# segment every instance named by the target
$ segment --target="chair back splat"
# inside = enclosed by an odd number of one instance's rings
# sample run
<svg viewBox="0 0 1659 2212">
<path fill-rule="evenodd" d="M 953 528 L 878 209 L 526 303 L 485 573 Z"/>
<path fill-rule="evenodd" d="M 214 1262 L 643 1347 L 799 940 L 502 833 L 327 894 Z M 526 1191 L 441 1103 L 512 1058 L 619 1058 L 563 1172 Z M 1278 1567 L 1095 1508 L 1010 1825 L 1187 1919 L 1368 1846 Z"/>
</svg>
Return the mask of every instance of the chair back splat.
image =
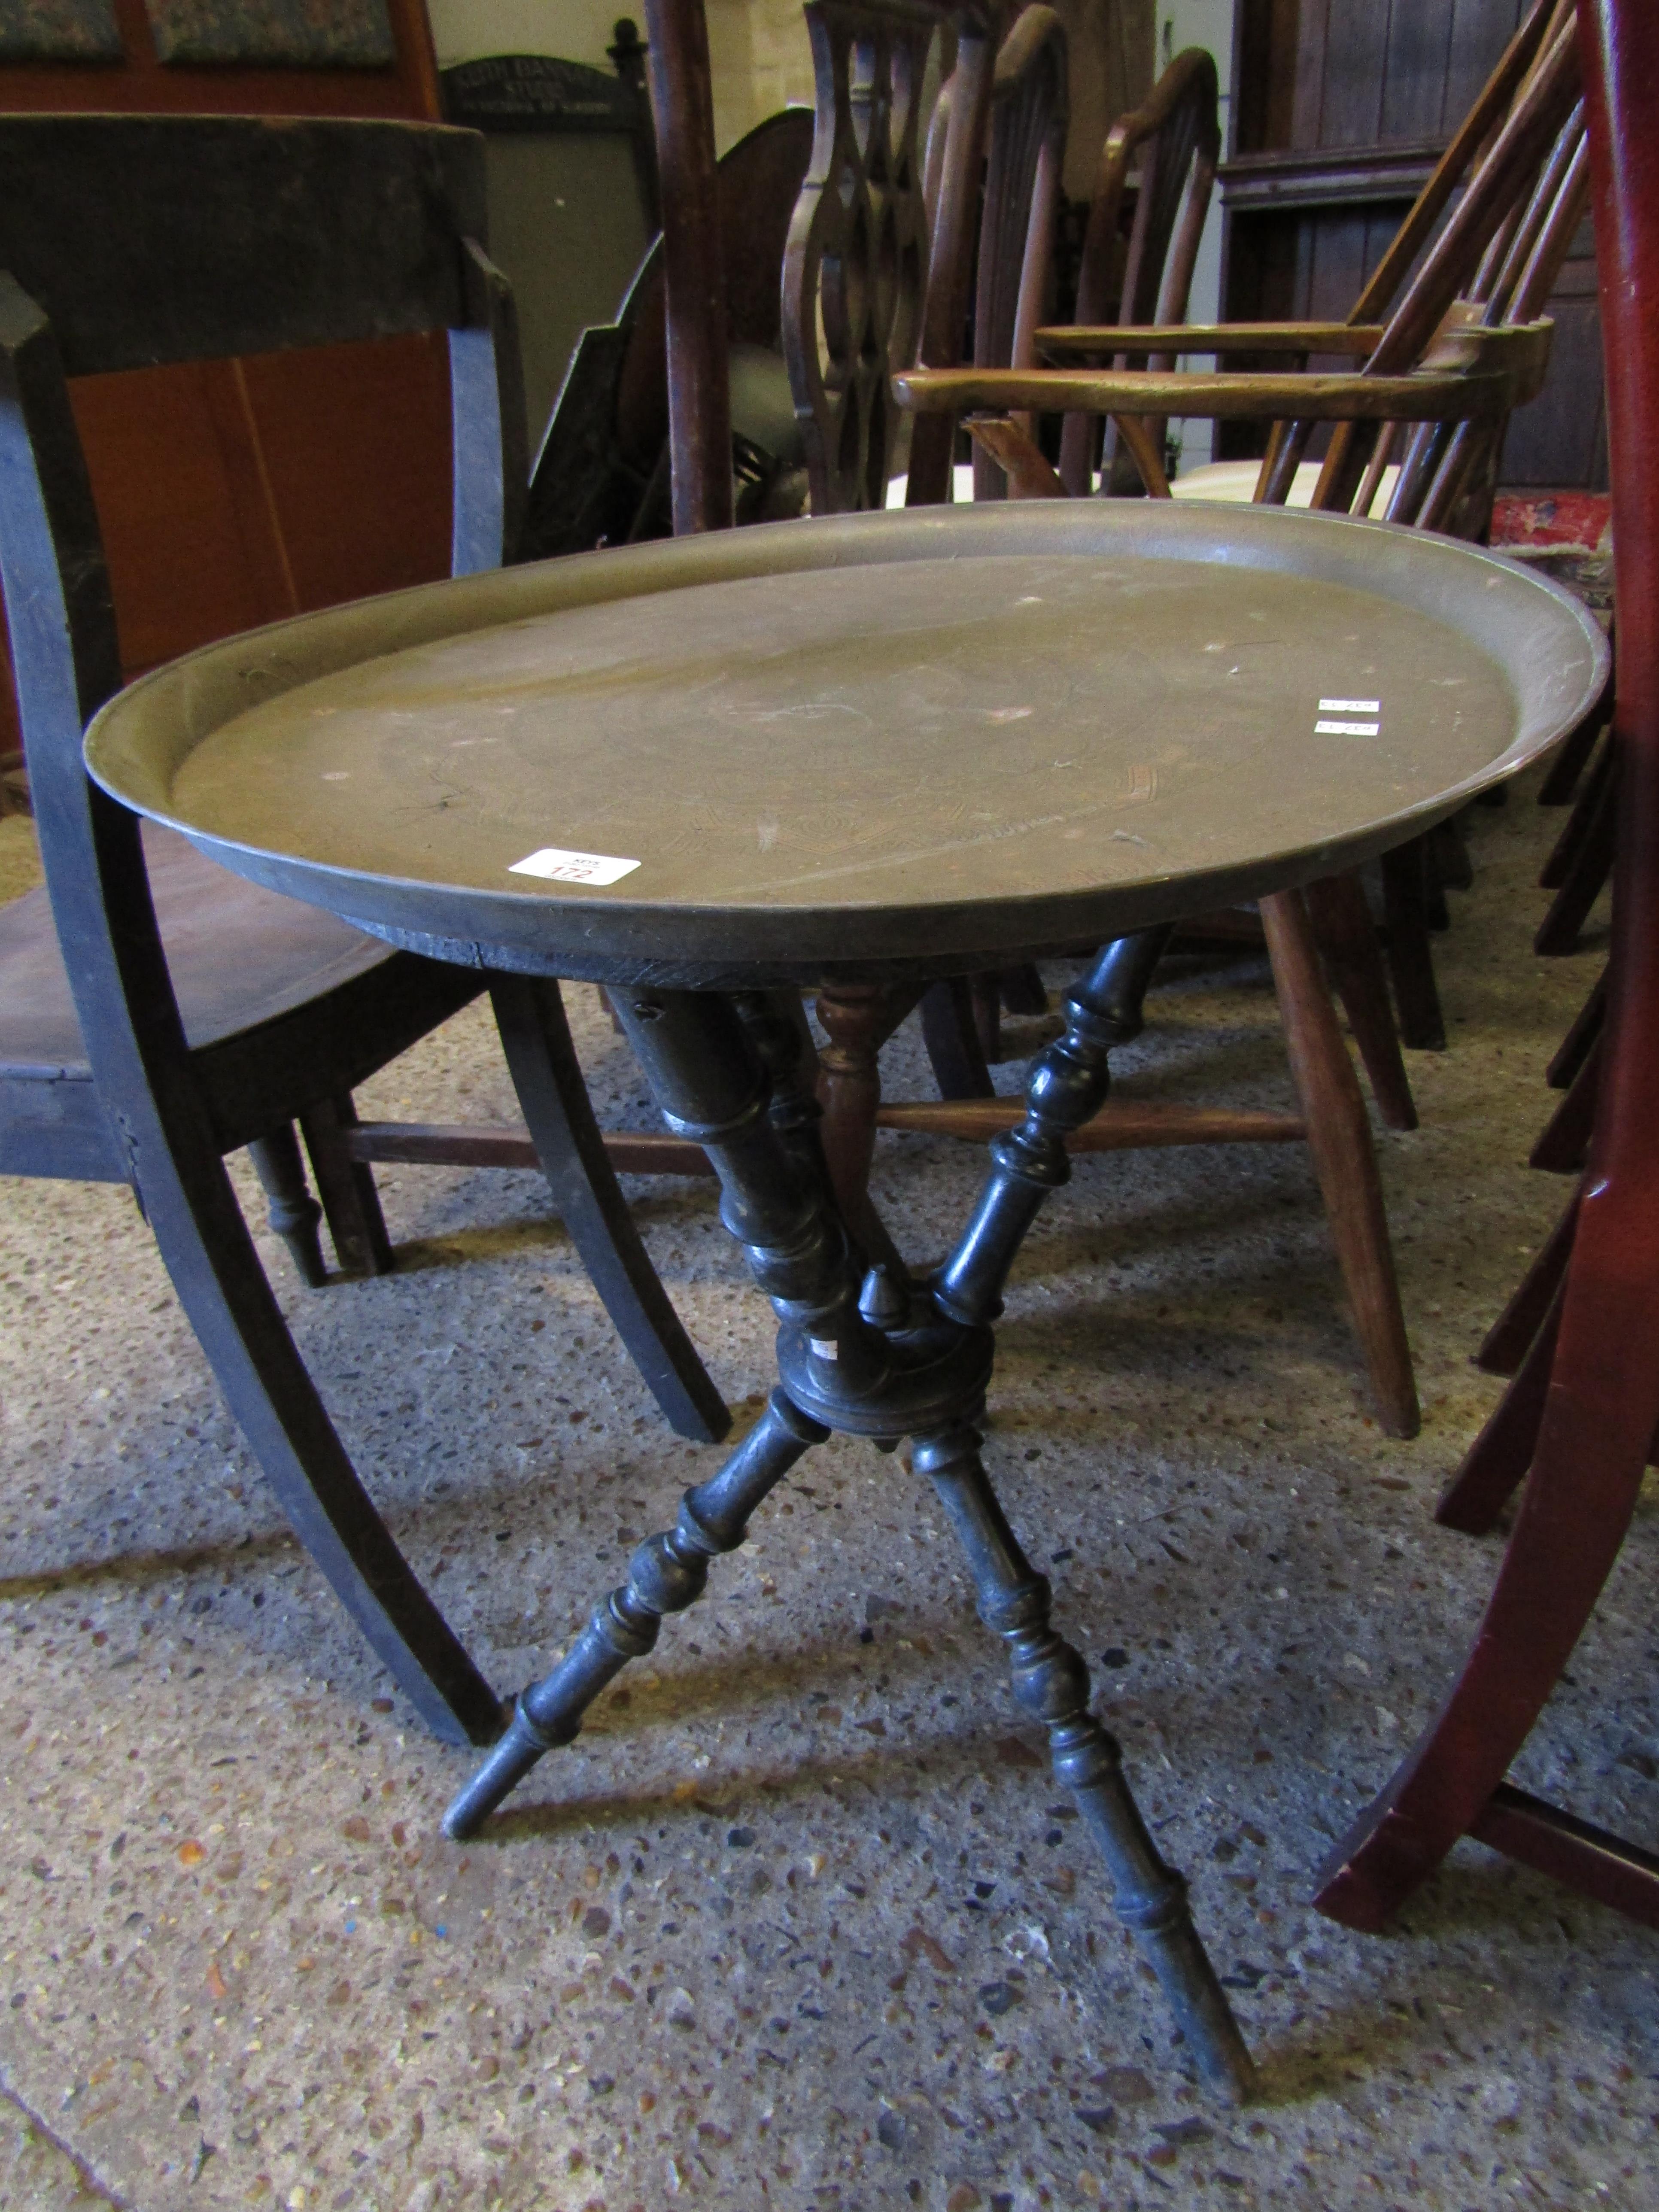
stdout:
<svg viewBox="0 0 1659 2212">
<path fill-rule="evenodd" d="M 992 104 L 998 13 L 985 0 L 811 0 L 805 9 L 814 58 L 817 125 L 812 157 L 792 222 L 783 278 L 783 346 L 805 448 L 815 514 L 882 507 L 895 465 L 899 415 L 891 400 L 890 376 L 918 362 L 947 367 L 960 360 L 967 321 L 983 159 Z M 931 222 L 920 142 L 920 103 L 929 50 L 942 23 L 956 28 L 957 63 L 933 161 L 938 190 Z M 947 497 L 954 421 L 914 425 L 908 504 L 933 503 Z"/>
</svg>

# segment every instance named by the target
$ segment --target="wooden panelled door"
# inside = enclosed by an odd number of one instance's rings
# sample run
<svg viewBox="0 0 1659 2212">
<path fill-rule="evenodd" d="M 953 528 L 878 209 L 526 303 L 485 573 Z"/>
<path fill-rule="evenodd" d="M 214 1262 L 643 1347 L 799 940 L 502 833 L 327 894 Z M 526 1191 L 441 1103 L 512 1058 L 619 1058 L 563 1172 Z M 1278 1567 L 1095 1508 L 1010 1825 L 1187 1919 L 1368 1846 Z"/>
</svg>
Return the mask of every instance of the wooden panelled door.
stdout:
<svg viewBox="0 0 1659 2212">
<path fill-rule="evenodd" d="M 83 379 L 70 389 L 105 534 L 128 677 L 208 641 L 301 611 L 444 575 L 449 566 L 447 368 L 442 335 Z M 243 10 L 222 0 L 20 0 L 0 7 L 0 111 L 265 113 L 439 118 L 437 76 L 422 0 L 258 0 Z M 0 755 L 15 748 L 16 736 L 0 733 Z"/>
</svg>

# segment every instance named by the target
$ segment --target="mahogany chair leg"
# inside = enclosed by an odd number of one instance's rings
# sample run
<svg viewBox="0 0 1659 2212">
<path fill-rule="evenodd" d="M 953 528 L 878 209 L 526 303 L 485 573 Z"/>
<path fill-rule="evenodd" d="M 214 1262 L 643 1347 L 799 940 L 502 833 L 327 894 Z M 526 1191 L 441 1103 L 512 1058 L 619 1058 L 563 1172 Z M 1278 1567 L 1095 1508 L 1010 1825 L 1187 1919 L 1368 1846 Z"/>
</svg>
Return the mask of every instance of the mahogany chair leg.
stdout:
<svg viewBox="0 0 1659 2212">
<path fill-rule="evenodd" d="M 718 1441 L 730 1430 L 730 1413 L 691 1343 L 649 1259 L 607 1155 L 571 1040 L 558 984 L 549 979 L 495 975 L 489 986 L 494 1012 L 521 1110 L 556 1207 L 610 1316 L 665 1417 L 678 1433 L 699 1441 Z"/>
<path fill-rule="evenodd" d="M 1551 1089 L 1564 1090 L 1570 1087 L 1601 1034 L 1605 1019 L 1607 978 L 1605 969 L 1547 1066 L 1546 1079 Z"/>
<path fill-rule="evenodd" d="M 1475 1828 L 1534 1724 L 1589 1619 L 1630 1525 L 1659 1407 L 1659 1365 L 1638 1404 L 1624 1389 L 1629 1358 L 1605 1360 L 1581 1337 L 1571 1358 L 1565 1325 L 1543 1394 L 1543 1411 L 1525 1491 L 1493 1590 L 1459 1680 L 1416 1747 L 1322 1866 L 1315 1902 L 1321 1912 L 1357 1929 L 1378 1931 L 1464 1832 Z M 1524 1368 L 1504 1401 L 1535 1386 Z"/>
<path fill-rule="evenodd" d="M 1425 850 L 1419 839 L 1382 856 L 1388 965 L 1399 1013 L 1399 1030 L 1403 1043 L 1414 1049 L 1443 1051 L 1447 1042 L 1432 962 Z"/>
<path fill-rule="evenodd" d="M 293 1125 L 284 1125 L 264 1138 L 251 1142 L 247 1148 L 266 1198 L 270 1227 L 285 1243 L 302 1282 L 309 1288 L 321 1288 L 328 1279 L 318 1231 L 323 1210 L 309 1190 Z"/>
<path fill-rule="evenodd" d="M 1529 1166 L 1545 1172 L 1577 1173 L 1584 1166 L 1599 1097 L 1603 1040 L 1598 1038 L 1537 1140 L 1529 1157 Z"/>
<path fill-rule="evenodd" d="M 1472 1535 L 1488 1534 L 1506 1503 L 1525 1479 L 1536 1447 L 1560 1325 L 1563 1285 L 1559 1283 L 1542 1321 L 1505 1392 L 1442 1492 L 1434 1511 L 1437 1522 Z"/>
<path fill-rule="evenodd" d="M 920 1002 L 923 1041 L 942 1099 L 954 1101 L 994 1097 L 995 1093 L 976 1020 L 970 980 L 958 976 L 932 984 Z"/>
<path fill-rule="evenodd" d="M 1510 1377 L 1516 1372 L 1545 1320 L 1570 1258 L 1582 1194 L 1582 1186 L 1533 1261 L 1476 1352 L 1474 1364 L 1487 1373 Z"/>
<path fill-rule="evenodd" d="M 1441 882 L 1446 888 L 1468 890 L 1474 887 L 1473 864 L 1460 819 L 1455 816 L 1438 824 L 1429 834 L 1429 848 Z"/>
<path fill-rule="evenodd" d="M 881 1096 L 878 1056 L 880 1046 L 903 1014 L 895 1014 L 893 997 L 879 985 L 827 985 L 818 994 L 816 1012 L 830 1042 L 819 1053 L 818 1097 L 824 1111 L 820 1132 L 824 1158 L 843 1222 L 869 1263 L 893 1268 L 900 1282 L 908 1279 L 908 1270 L 871 1202 L 868 1188 Z"/>
<path fill-rule="evenodd" d="M 1615 755 L 1610 730 L 1594 759 L 1568 817 L 1541 867 L 1538 879 L 1540 889 L 1557 890 L 1566 878 L 1614 776 Z"/>
<path fill-rule="evenodd" d="M 1383 1428 L 1391 1435 L 1407 1438 L 1419 1432 L 1420 1415 L 1370 1129 L 1358 1081 L 1344 1045 L 1321 969 L 1311 926 L 1301 892 L 1290 891 L 1261 900 L 1261 908 L 1291 1066 L 1316 1170 Z"/>
<path fill-rule="evenodd" d="M 1377 933 L 1358 878 L 1348 873 L 1310 885 L 1305 894 L 1316 937 L 1345 1010 L 1385 1126 L 1400 1131 L 1417 1128 L 1418 1115 L 1400 1046 Z"/>
<path fill-rule="evenodd" d="M 1577 950 L 1581 931 L 1610 876 L 1613 866 L 1618 817 L 1618 784 L 1610 777 L 1601 792 L 1596 806 L 1534 942 L 1534 951 L 1542 957 L 1561 957 Z"/>
<path fill-rule="evenodd" d="M 348 1273 L 379 1276 L 392 1271 L 395 1262 L 370 1165 L 350 1158 L 343 1138 L 343 1130 L 356 1125 L 357 1116 L 349 1093 L 303 1109 L 300 1120 L 317 1188 L 340 1267 Z"/>
<path fill-rule="evenodd" d="M 1583 769 L 1589 762 L 1612 711 L 1613 678 L 1610 670 L 1607 688 L 1595 707 L 1564 740 L 1539 791 L 1538 804 L 1541 806 L 1558 806 L 1570 804 Z"/>
</svg>

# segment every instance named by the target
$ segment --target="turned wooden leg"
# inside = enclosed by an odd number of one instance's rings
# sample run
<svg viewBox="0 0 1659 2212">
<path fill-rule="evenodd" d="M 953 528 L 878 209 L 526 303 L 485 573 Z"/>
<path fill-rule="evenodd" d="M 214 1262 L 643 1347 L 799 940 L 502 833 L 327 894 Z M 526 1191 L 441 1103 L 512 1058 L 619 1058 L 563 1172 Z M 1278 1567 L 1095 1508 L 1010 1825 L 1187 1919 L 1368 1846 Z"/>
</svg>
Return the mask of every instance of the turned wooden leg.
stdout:
<svg viewBox="0 0 1659 2212">
<path fill-rule="evenodd" d="M 1370 1130 L 1362 1094 L 1336 1023 L 1301 893 L 1292 891 L 1262 899 L 1261 908 L 1295 1082 L 1330 1226 L 1383 1426 L 1392 1435 L 1406 1437 L 1417 1434 L 1420 1416 Z"/>
<path fill-rule="evenodd" d="M 277 1131 L 249 1144 L 247 1148 L 268 1202 L 270 1228 L 286 1243 L 301 1279 L 308 1288 L 322 1287 L 328 1280 L 318 1232 L 323 1209 L 310 1194 L 294 1127 L 286 1124 Z"/>
<path fill-rule="evenodd" d="M 819 1138 L 842 1219 L 868 1261 L 903 1270 L 903 1264 L 871 1200 L 868 1189 L 881 1094 L 878 1055 L 880 1045 L 895 1025 L 889 994 L 880 985 L 828 985 L 820 991 L 816 1012 L 830 1042 L 818 1055 L 818 1097 L 824 1111 Z"/>
<path fill-rule="evenodd" d="M 1310 886 L 1305 896 L 1316 937 L 1346 1013 L 1383 1121 L 1391 1128 L 1408 1131 L 1418 1127 L 1418 1116 L 1401 1049 L 1377 932 L 1358 876 L 1350 872 Z"/>
<path fill-rule="evenodd" d="M 345 1272 L 379 1276 L 392 1271 L 394 1258 L 369 1164 L 351 1158 L 341 1133 L 358 1121 L 353 1100 L 348 1093 L 337 1099 L 321 1101 L 302 1111 L 300 1119 L 324 1212 L 340 1266 Z"/>
</svg>

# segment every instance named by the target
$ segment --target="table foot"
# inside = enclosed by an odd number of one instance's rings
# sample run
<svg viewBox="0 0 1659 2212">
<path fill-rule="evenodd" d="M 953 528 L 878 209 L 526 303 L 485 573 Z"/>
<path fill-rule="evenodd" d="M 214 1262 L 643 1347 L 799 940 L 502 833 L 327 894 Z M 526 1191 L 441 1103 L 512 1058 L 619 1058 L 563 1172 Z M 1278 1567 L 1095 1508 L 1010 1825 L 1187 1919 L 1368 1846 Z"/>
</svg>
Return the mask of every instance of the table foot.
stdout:
<svg viewBox="0 0 1659 2212">
<path fill-rule="evenodd" d="M 574 1741 L 588 1706 L 628 1663 L 654 1648 L 663 1616 L 686 1609 L 703 1593 L 710 1559 L 741 1547 L 750 1516 L 804 1453 L 830 1434 L 776 1390 L 757 1425 L 712 1478 L 684 1493 L 674 1530 L 650 1537 L 635 1552 L 626 1584 L 610 1593 L 556 1668 L 519 1695 L 506 1733 L 447 1810 L 442 1826 L 452 1839 L 471 1837 L 546 1752 Z"/>
<path fill-rule="evenodd" d="M 1161 1860 L 1124 1777 L 1119 1744 L 1089 1710 L 1090 1680 L 1085 1662 L 1050 1624 L 1050 1584 L 1027 1562 L 983 1467 L 978 1432 L 963 1422 L 915 1442 L 915 1468 L 930 1478 L 963 1548 L 975 1586 L 980 1617 L 1008 1646 L 1015 1701 L 1048 1729 L 1054 1771 L 1072 1793 L 1107 1865 L 1118 1917 L 1129 1927 L 1159 1980 L 1182 2033 L 1209 2081 L 1241 2101 L 1253 2093 L 1255 2066 L 1189 1916 L 1185 1879 Z"/>
</svg>

